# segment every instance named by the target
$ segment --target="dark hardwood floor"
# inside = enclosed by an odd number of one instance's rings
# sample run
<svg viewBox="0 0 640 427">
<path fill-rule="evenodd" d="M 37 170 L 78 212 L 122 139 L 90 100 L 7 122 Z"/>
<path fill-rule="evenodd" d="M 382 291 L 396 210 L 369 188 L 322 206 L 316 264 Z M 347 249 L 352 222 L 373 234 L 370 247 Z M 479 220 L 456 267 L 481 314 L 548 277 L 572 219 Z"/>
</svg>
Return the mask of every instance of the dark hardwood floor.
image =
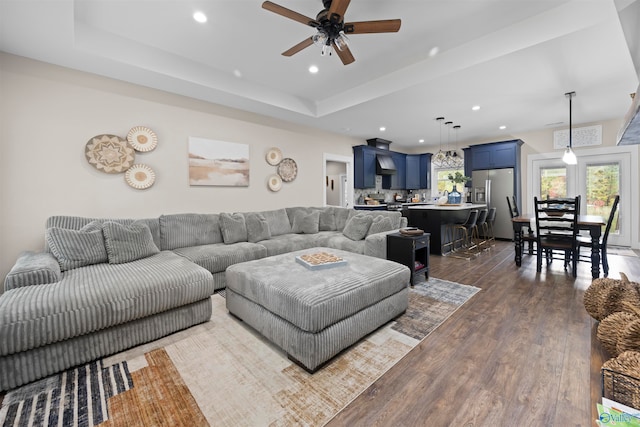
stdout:
<svg viewBox="0 0 640 427">
<path fill-rule="evenodd" d="M 329 426 L 491 426 L 595 426 L 595 403 L 600 395 L 600 368 L 606 357 L 595 337 L 595 323 L 584 310 L 583 291 L 591 284 L 590 263 L 580 263 L 576 280 L 564 269 L 562 261 L 555 261 L 537 274 L 535 256 L 525 256 L 519 269 L 514 262 L 514 251 L 512 242 L 498 242 L 494 248 L 469 261 L 447 257 L 432 256 L 430 274 L 435 277 L 478 287 L 482 290 L 331 421 Z M 623 271 L 631 280 L 640 281 L 640 258 L 609 255 L 610 277 L 618 279 Z"/>
</svg>

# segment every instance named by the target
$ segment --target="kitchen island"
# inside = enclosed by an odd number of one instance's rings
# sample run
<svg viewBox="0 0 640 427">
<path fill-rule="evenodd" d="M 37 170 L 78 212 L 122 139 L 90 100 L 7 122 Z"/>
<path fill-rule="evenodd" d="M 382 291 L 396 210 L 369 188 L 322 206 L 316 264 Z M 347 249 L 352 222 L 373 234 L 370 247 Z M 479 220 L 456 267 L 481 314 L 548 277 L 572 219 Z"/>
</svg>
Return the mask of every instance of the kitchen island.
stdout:
<svg viewBox="0 0 640 427">
<path fill-rule="evenodd" d="M 409 208 L 408 224 L 411 226 L 417 227 L 430 234 L 430 254 L 443 255 L 442 246 L 447 242 L 445 232 L 445 225 L 456 222 L 464 222 L 472 209 L 483 209 L 488 206 L 485 204 L 478 204 L 465 203 L 457 205 L 443 205 L 431 204 L 411 206 Z"/>
</svg>

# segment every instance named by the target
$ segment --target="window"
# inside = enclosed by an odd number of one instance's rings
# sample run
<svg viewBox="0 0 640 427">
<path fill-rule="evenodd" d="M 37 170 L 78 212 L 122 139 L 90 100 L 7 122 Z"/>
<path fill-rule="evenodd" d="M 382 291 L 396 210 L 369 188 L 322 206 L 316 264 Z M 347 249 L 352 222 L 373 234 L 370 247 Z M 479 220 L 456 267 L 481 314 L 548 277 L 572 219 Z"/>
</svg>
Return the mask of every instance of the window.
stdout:
<svg viewBox="0 0 640 427">
<path fill-rule="evenodd" d="M 586 202 L 587 214 L 592 215 L 598 215 L 608 219 L 614 201 L 615 195 L 619 194 L 620 182 L 620 164 L 617 162 L 602 164 L 586 164 Z M 612 224 L 611 233 L 619 233 L 619 225 L 616 217 Z"/>
<path fill-rule="evenodd" d="M 566 167 L 540 167 L 540 189 L 539 193 L 542 200 L 546 200 L 549 198 L 563 198 L 567 197 L 567 178 L 566 176 L 567 172 Z"/>
<path fill-rule="evenodd" d="M 436 169 L 437 181 L 437 188 L 438 194 L 442 194 L 445 190 L 449 192 L 453 191 L 453 183 L 448 179 L 449 174 L 455 175 L 456 172 L 460 172 L 464 176 L 464 168 L 456 168 L 454 169 Z M 457 184 L 457 191 L 462 191 L 465 184 Z"/>
</svg>

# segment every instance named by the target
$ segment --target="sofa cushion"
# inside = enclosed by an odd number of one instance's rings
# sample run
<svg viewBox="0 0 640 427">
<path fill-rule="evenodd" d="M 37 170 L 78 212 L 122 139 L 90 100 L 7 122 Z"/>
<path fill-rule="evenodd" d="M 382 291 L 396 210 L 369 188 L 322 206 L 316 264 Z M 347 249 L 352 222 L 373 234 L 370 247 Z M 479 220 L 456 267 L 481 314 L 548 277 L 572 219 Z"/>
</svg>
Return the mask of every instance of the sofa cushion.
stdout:
<svg viewBox="0 0 640 427">
<path fill-rule="evenodd" d="M 264 216 L 267 221 L 269 225 L 270 232 L 272 237 L 275 236 L 291 233 L 291 226 L 288 215 L 286 209 L 278 209 L 278 210 L 265 211 L 257 212 Z"/>
<path fill-rule="evenodd" d="M 333 231 L 337 230 L 335 216 L 333 207 L 327 207 L 320 210 L 319 221 L 319 231 Z"/>
<path fill-rule="evenodd" d="M 269 225 L 264 215 L 257 213 L 245 213 L 245 219 L 247 231 L 247 238 L 248 242 L 254 243 L 263 240 L 271 238 L 271 234 L 270 230 Z"/>
<path fill-rule="evenodd" d="M 363 211 L 355 211 L 354 209 L 350 209 L 341 207 L 333 207 L 334 217 L 336 224 L 336 231 L 343 231 L 347 221 L 352 213 L 357 213 Z"/>
<path fill-rule="evenodd" d="M 292 231 L 293 233 L 314 234 L 318 233 L 319 229 L 319 220 L 320 212 L 316 211 L 306 212 L 299 211 L 295 213 L 293 218 Z"/>
<path fill-rule="evenodd" d="M 230 214 L 228 213 L 220 213 L 220 225 L 224 243 L 229 244 L 240 242 L 247 242 L 247 229 L 244 215 L 239 213 Z"/>
<path fill-rule="evenodd" d="M 135 222 L 129 225 L 125 225 L 111 221 L 106 221 L 103 225 L 103 230 L 108 257 L 109 264 L 117 264 L 129 262 L 148 257 L 160 252 L 158 248 L 154 243 L 150 229 L 146 224 L 139 222 Z"/>
<path fill-rule="evenodd" d="M 101 225 L 99 221 L 92 221 L 87 224 L 78 230 L 55 227 L 47 228 L 45 235 L 49 249 L 56 258 L 60 266 L 61 271 L 65 271 L 83 266 L 106 262 L 108 258 Z"/>
<path fill-rule="evenodd" d="M 159 249 L 161 246 L 159 218 L 131 219 L 115 219 L 93 218 L 69 216 L 52 216 L 47 219 L 46 224 L 47 228 L 55 227 L 67 229 L 79 230 L 91 222 L 96 221 L 101 224 L 108 220 L 120 223 L 121 224 L 128 225 L 134 222 L 142 222 L 148 225 L 152 234 L 154 242 Z M 49 250 L 48 245 L 45 249 Z"/>
<path fill-rule="evenodd" d="M 319 246 L 323 246 L 330 236 L 336 234 L 336 232 L 320 232 L 315 234 L 287 234 L 273 237 L 270 239 L 259 242 L 259 244 L 265 247 L 267 252 L 267 256 L 271 256 Z"/>
<path fill-rule="evenodd" d="M 347 222 L 343 230 L 343 234 L 350 239 L 356 241 L 361 240 L 365 238 L 370 227 L 372 222 L 372 216 L 364 214 L 359 214 L 350 218 Z"/>
<path fill-rule="evenodd" d="M 171 250 L 176 248 L 218 243 L 223 243 L 219 220 L 219 214 L 206 214 L 184 213 L 182 214 L 161 215 L 159 219 L 161 243 L 160 248 L 163 250 Z"/>
<path fill-rule="evenodd" d="M 184 257 L 189 260 L 213 273 L 223 272 L 231 265 L 247 261 L 267 257 L 267 252 L 265 247 L 259 244 L 246 242 L 240 242 L 232 244 L 219 244 L 205 245 L 175 249 L 174 253 Z"/>
<path fill-rule="evenodd" d="M 390 218 L 380 215 L 373 218 L 372 223 L 367 233 L 367 236 L 373 234 L 394 230 L 392 223 Z"/>
<path fill-rule="evenodd" d="M 155 255 L 129 263 L 117 264 L 100 263 L 67 271 L 61 281 L 50 284 L 22 287 L 5 292 L 0 299 L 0 335 L 4 338 L 0 344 L 0 355 L 3 356 L 61 341 L 146 317 L 207 298 L 214 293 L 214 282 L 209 272 L 186 259 L 168 251 L 164 251 Z"/>
</svg>

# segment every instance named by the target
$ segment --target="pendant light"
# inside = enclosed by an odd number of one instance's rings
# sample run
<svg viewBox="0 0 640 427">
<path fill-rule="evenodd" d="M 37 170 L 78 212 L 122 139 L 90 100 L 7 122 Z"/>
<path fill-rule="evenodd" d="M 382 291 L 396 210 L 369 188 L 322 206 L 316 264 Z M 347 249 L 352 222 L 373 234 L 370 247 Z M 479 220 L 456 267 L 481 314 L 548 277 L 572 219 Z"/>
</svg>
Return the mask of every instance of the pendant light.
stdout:
<svg viewBox="0 0 640 427">
<path fill-rule="evenodd" d="M 577 165 L 577 158 L 575 154 L 572 149 L 572 98 L 576 95 L 575 92 L 569 92 L 564 95 L 569 98 L 569 144 L 566 149 L 562 158 L 563 162 L 569 165 Z"/>
<path fill-rule="evenodd" d="M 445 162 L 446 158 L 446 154 L 442 150 L 442 121 L 446 118 L 442 117 L 437 117 L 435 120 L 439 122 L 439 131 L 440 135 L 439 142 L 439 151 L 434 155 L 432 159 L 432 163 L 437 167 L 446 167 Z"/>
</svg>

